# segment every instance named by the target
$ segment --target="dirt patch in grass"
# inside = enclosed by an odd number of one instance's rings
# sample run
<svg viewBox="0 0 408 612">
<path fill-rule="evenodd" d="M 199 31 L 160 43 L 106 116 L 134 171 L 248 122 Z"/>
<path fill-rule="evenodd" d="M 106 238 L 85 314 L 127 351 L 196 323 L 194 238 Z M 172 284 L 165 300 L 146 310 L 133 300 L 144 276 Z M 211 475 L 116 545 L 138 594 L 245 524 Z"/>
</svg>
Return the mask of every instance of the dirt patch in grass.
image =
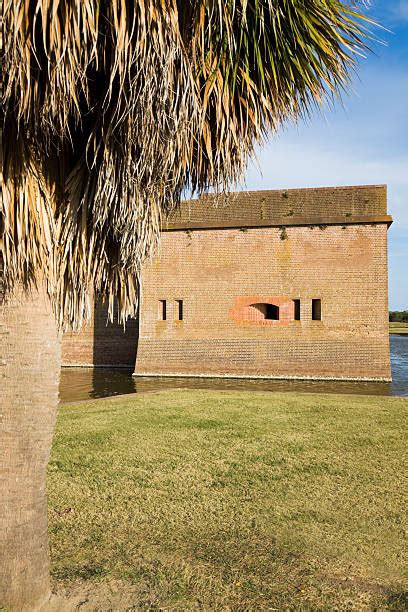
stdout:
<svg viewBox="0 0 408 612">
<path fill-rule="evenodd" d="M 405 434 L 408 399 L 400 398 L 191 391 L 185 390 L 61 407 L 49 473 L 50 527 L 54 584 L 62 610 L 196 610 L 258 610 L 268 609 L 319 610 L 406 609 L 406 542 Z"/>
<path fill-rule="evenodd" d="M 132 585 L 118 581 L 107 581 L 102 583 L 86 582 L 81 581 L 64 587 L 59 586 L 42 612 L 73 612 L 79 610 L 83 612 L 98 612 L 138 610 L 145 608 L 153 609 L 158 607 L 158 603 L 155 599 L 154 594 L 149 593 L 142 585 Z"/>
</svg>

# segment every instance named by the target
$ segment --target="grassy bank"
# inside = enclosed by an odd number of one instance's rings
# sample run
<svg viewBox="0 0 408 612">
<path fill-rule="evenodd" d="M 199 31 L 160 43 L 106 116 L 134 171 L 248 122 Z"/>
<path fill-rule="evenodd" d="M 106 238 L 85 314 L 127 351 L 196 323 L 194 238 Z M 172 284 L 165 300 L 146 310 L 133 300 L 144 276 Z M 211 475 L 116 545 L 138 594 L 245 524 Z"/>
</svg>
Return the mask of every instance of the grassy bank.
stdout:
<svg viewBox="0 0 408 612">
<path fill-rule="evenodd" d="M 93 609 L 239 610 L 294 609 L 404 609 L 404 535 L 404 437 L 408 400 L 400 398 L 190 391 L 172 391 L 61 407 L 49 472 L 50 527 L 54 586 L 99 603 Z"/>
<path fill-rule="evenodd" d="M 408 323 L 396 322 L 391 322 L 393 323 L 389 323 L 389 328 L 390 334 L 408 334 Z"/>
</svg>

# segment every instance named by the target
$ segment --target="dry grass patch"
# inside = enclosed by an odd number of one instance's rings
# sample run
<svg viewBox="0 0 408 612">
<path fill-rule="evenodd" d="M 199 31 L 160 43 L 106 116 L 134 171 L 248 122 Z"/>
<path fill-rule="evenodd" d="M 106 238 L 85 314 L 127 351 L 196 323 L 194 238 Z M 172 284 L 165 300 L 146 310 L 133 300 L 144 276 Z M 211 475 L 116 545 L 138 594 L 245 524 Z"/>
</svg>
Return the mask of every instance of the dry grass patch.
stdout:
<svg viewBox="0 0 408 612">
<path fill-rule="evenodd" d="M 115 584 L 116 602 L 105 609 L 205 609 L 210 610 L 285 609 L 404 609 L 404 539 L 406 535 L 403 460 L 405 450 L 403 429 L 408 409 L 408 399 L 396 398 L 194 391 L 173 391 L 61 407 L 49 474 L 50 523 L 53 571 L 56 588 L 89 589 L 89 585 Z M 102 610 L 101 604 L 93 604 L 90 595 L 87 609 Z"/>
</svg>

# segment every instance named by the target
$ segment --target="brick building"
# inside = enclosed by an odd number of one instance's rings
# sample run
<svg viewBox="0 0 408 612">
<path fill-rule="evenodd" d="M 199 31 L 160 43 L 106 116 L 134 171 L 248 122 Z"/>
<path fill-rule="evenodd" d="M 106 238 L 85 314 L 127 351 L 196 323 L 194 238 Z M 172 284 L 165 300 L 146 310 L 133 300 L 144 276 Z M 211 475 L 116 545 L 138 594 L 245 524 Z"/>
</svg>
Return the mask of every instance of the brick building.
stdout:
<svg viewBox="0 0 408 612">
<path fill-rule="evenodd" d="M 364 186 L 276 191 L 242 192 L 216 199 L 209 195 L 195 201 L 184 202 L 163 227 L 160 251 L 143 269 L 139 325 L 134 321 L 125 334 L 119 326 L 106 326 L 104 312 L 97 305 L 95 321 L 83 332 L 64 337 L 64 363 L 133 364 L 136 355 L 135 374 L 140 375 L 266 377 L 390 380 L 387 281 L 387 229 L 392 219 L 387 214 L 386 186 Z M 97 340 L 99 326 L 103 341 Z"/>
</svg>

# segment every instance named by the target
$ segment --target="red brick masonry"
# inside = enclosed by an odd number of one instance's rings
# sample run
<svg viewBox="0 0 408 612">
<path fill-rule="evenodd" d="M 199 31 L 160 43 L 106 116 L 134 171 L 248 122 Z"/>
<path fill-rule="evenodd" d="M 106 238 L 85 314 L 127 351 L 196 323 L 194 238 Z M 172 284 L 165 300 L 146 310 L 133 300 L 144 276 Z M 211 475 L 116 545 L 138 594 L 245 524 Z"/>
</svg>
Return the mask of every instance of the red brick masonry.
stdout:
<svg viewBox="0 0 408 612">
<path fill-rule="evenodd" d="M 299 190 L 247 192 L 216 198 L 208 196 L 196 201 L 184 202 L 163 227 L 160 251 L 155 259 L 145 265 L 142 276 L 142 296 L 136 370 L 136 375 L 273 377 L 390 380 L 387 284 L 387 228 L 392 219 L 386 213 L 386 186 L 366 186 Z M 81 361 L 71 334 L 70 347 L 65 350 L 65 362 Z M 116 347 L 106 345 L 107 361 L 115 363 L 114 350 L 122 354 L 116 337 Z M 312 320 L 312 300 L 320 300 L 321 320 Z M 77 338 L 83 354 L 89 342 L 81 331 Z M 295 299 L 300 301 L 300 320 L 295 320 Z M 161 320 L 163 316 L 162 300 L 166 300 L 166 321 Z"/>
<path fill-rule="evenodd" d="M 134 368 L 136 355 L 138 336 L 138 320 L 129 318 L 125 331 L 120 323 L 107 323 L 107 306 L 98 301 L 95 305 L 92 320 L 78 333 L 72 332 L 64 334 L 62 345 L 62 361 L 64 366 L 97 366 Z"/>
</svg>

